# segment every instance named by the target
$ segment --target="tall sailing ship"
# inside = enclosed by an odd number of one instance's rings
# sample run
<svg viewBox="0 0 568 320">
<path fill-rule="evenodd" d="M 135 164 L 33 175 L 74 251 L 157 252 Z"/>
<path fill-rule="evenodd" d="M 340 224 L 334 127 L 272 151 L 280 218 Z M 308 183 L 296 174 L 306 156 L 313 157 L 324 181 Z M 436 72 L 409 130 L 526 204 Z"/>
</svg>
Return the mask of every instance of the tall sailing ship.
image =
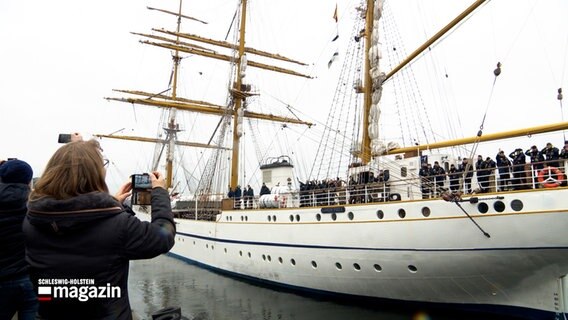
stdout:
<svg viewBox="0 0 568 320">
<path fill-rule="evenodd" d="M 312 169 L 300 168 L 296 165 L 298 154 L 273 154 L 256 150 L 255 172 L 243 177 L 243 139 L 248 128 L 253 142 L 263 135 L 258 129 L 261 122 L 276 122 L 282 132 L 293 126 L 305 131 L 315 123 L 298 118 L 299 111 L 286 103 L 286 114 L 265 113 L 253 108 L 260 91 L 246 76 L 252 68 L 308 79 L 313 77 L 294 68 L 310 69 L 308 65 L 287 57 L 248 47 L 245 34 L 249 1 L 241 0 L 230 27 L 235 31 L 233 41 L 217 40 L 181 31 L 182 18 L 205 24 L 202 20 L 183 14 L 181 1 L 178 12 L 149 8 L 178 17 L 177 30 L 154 29 L 152 34 L 140 34 L 143 43 L 172 51 L 173 69 L 169 89 L 160 93 L 117 89 L 130 96 L 110 99 L 132 104 L 163 108 L 167 113 L 161 138 L 146 138 L 112 134 L 98 137 L 157 143 L 157 156 L 165 154 L 166 179 L 173 196 L 181 191 L 174 174 L 176 146 L 201 148 L 208 151 L 188 198 L 177 199 L 174 205 L 177 227 L 176 243 L 171 252 L 173 256 L 216 270 L 277 286 L 315 293 L 394 302 L 411 303 L 511 314 L 540 319 L 562 319 L 568 312 L 568 238 L 565 233 L 568 226 L 568 191 L 563 160 L 515 162 L 496 169 L 489 161 L 476 168 L 473 158 L 478 146 L 484 142 L 557 132 L 568 128 L 568 121 L 505 132 L 485 134 L 482 121 L 478 134 L 468 138 L 440 141 L 431 135 L 418 133 L 403 147 L 380 139 L 381 100 L 384 88 L 411 64 L 477 11 L 486 1 L 476 1 L 390 71 L 384 69 L 382 62 L 383 0 L 362 1 L 353 11 L 355 23 L 346 53 L 333 52 L 328 64 L 331 68 L 339 55 L 346 57 L 329 115 L 325 122 Z M 226 104 L 218 104 L 181 97 L 178 90 L 180 64 L 184 58 L 197 56 L 223 61 L 230 67 Z M 187 142 L 177 139 L 183 129 L 178 122 L 180 112 L 201 113 L 216 116 L 208 141 Z M 457 148 L 470 161 L 455 173 L 449 169 L 465 162 L 451 148 Z M 149 219 L 148 207 L 138 206 L 140 219 Z M 249 184 L 256 186 L 253 197 L 245 192 Z M 501 64 L 495 63 L 495 80 L 501 73 Z M 263 183 L 269 193 L 258 194 Z M 271 65 L 265 60 L 277 60 L 279 65 Z M 425 169 L 429 163 L 437 170 Z M 337 20 L 337 7 L 332 19 Z M 563 93 L 558 88 L 558 101 Z M 201 131 L 201 123 L 193 126 Z"/>
</svg>

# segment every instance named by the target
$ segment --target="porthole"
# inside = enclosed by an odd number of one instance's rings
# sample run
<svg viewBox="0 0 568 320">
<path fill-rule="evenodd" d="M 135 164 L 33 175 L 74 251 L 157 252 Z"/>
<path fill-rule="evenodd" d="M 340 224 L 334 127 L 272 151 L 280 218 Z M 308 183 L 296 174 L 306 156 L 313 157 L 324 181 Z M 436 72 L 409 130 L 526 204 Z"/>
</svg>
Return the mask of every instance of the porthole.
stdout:
<svg viewBox="0 0 568 320">
<path fill-rule="evenodd" d="M 382 267 L 378 264 L 374 264 L 374 267 L 375 271 L 380 272 L 382 271 Z"/>
<path fill-rule="evenodd" d="M 431 211 L 429 207 L 423 207 L 422 210 L 422 215 L 425 217 L 429 217 L 431 213 Z"/>
<path fill-rule="evenodd" d="M 295 260 L 293 259 L 290 260 L 291 265 L 295 266 L 296 264 Z"/>
<path fill-rule="evenodd" d="M 267 259 L 270 263 L 271 261 L 271 256 L 269 255 L 268 254 Z"/>
<path fill-rule="evenodd" d="M 248 221 L 248 216 L 245 216 L 245 221 Z"/>
<path fill-rule="evenodd" d="M 384 212 L 382 210 L 378 210 L 377 213 L 377 218 L 379 219 L 383 219 L 384 217 Z"/>
<path fill-rule="evenodd" d="M 293 215 L 290 215 L 289 218 L 292 223 L 294 220 L 294 219 Z"/>
<path fill-rule="evenodd" d="M 494 204 L 494 209 L 498 212 L 503 212 L 505 209 L 505 204 L 501 201 L 496 201 Z"/>
<path fill-rule="evenodd" d="M 279 256 L 278 260 L 281 265 L 283 263 L 283 259 L 280 257 Z"/>
<path fill-rule="evenodd" d="M 229 221 L 229 216 L 226 216 L 226 221 Z"/>
<path fill-rule="evenodd" d="M 338 270 L 342 270 L 342 265 L 340 263 L 336 262 L 335 265 L 336 269 Z"/>
<path fill-rule="evenodd" d="M 360 271 L 361 269 L 360 265 L 358 263 L 354 263 L 353 266 L 353 267 L 356 271 Z"/>
<path fill-rule="evenodd" d="M 353 220 L 354 219 L 354 215 L 353 212 L 348 212 L 348 216 L 349 220 Z"/>
<path fill-rule="evenodd" d="M 239 255 L 242 256 L 243 255 L 242 251 L 239 251 Z"/>
<path fill-rule="evenodd" d="M 520 200 L 516 199 L 511 202 L 511 208 L 515 211 L 521 211 L 523 208 L 523 202 Z"/>
<path fill-rule="evenodd" d="M 251 254 L 252 253 L 248 252 L 248 257 L 251 258 Z"/>
<path fill-rule="evenodd" d="M 316 214 L 316 219 L 317 221 L 321 221 L 321 214 L 317 213 L 319 214 Z"/>
<path fill-rule="evenodd" d="M 263 253 L 262 258 L 265 262 L 266 261 L 266 257 Z"/>
<path fill-rule="evenodd" d="M 209 248 L 209 246 L 210 245 L 206 244 L 206 248 Z"/>
<path fill-rule="evenodd" d="M 227 253 L 227 249 L 225 247 L 224 249 L 224 253 Z"/>
<path fill-rule="evenodd" d="M 317 263 L 315 261 L 311 261 L 311 264 L 314 269 L 317 269 Z"/>
<path fill-rule="evenodd" d="M 270 223 L 272 219 L 270 215 L 267 217 L 267 218 Z"/>
<path fill-rule="evenodd" d="M 244 222 L 244 217 L 242 216 L 240 216 L 242 222 L 243 220 Z"/>
<path fill-rule="evenodd" d="M 336 213 L 332 213 L 331 217 L 333 221 L 336 221 L 337 217 L 337 214 Z"/>
<path fill-rule="evenodd" d="M 300 219 L 300 215 L 297 214 L 296 217 L 296 221 L 298 221 L 299 223 Z"/>
<path fill-rule="evenodd" d="M 401 219 L 405 218 L 406 214 L 405 210 L 401 208 L 401 209 L 398 210 L 398 214 Z"/>
<path fill-rule="evenodd" d="M 417 270 L 416 266 L 412 265 L 408 265 L 408 270 L 412 273 L 416 273 L 417 271 Z"/>
<path fill-rule="evenodd" d="M 480 202 L 478 205 L 478 211 L 483 214 L 488 212 L 489 207 L 488 207 L 487 203 L 483 202 Z"/>
<path fill-rule="evenodd" d="M 211 249 L 214 250 L 214 246 L 212 244 Z"/>
<path fill-rule="evenodd" d="M 273 215 L 272 218 L 273 222 L 276 222 L 277 220 L 275 215 Z"/>
<path fill-rule="evenodd" d="M 197 242 L 193 241 L 193 245 L 196 245 L 196 243 Z"/>
<path fill-rule="evenodd" d="M 234 217 L 230 216 L 230 221 L 234 220 L 232 218 Z"/>
</svg>

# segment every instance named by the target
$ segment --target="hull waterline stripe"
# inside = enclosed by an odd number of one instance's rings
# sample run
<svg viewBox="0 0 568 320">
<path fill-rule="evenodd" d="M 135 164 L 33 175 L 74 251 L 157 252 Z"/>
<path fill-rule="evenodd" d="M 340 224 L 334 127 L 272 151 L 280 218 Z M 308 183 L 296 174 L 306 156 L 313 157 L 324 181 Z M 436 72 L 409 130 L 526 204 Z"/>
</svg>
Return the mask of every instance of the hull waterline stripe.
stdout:
<svg viewBox="0 0 568 320">
<path fill-rule="evenodd" d="M 406 248 L 380 248 L 358 247 L 345 247 L 335 246 L 313 245 L 300 244 L 282 243 L 263 242 L 222 239 L 191 234 L 181 232 L 177 232 L 176 235 L 182 235 L 187 237 L 200 239 L 210 241 L 226 243 L 262 246 L 284 247 L 317 249 L 340 250 L 354 250 L 387 251 L 393 251 L 436 252 L 476 251 L 492 251 L 515 250 L 568 250 L 568 247 L 525 247 L 491 248 L 460 248 L 452 249 L 446 248 L 428 249 Z"/>
</svg>

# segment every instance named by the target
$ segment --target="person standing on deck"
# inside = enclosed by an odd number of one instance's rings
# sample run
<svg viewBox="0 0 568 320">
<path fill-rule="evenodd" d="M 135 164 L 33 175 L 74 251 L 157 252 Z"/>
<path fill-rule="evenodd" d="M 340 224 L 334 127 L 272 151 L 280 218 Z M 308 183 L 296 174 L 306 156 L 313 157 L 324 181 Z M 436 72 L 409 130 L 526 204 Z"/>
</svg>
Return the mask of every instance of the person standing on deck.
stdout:
<svg viewBox="0 0 568 320">
<path fill-rule="evenodd" d="M 511 176 L 510 175 L 511 166 L 511 162 L 505 155 L 503 150 L 500 150 L 496 157 L 496 164 L 498 168 L 499 172 L 499 181 L 498 185 L 499 189 L 498 191 L 503 191 L 507 190 L 509 185 Z"/>
<path fill-rule="evenodd" d="M 473 170 L 472 165 L 469 164 L 467 158 L 464 158 L 459 166 L 459 167 L 458 171 L 463 175 L 464 179 L 464 193 L 471 194 L 472 190 L 471 189 L 471 182 L 473 175 Z"/>
<path fill-rule="evenodd" d="M 419 175 L 421 180 L 421 185 L 422 199 L 426 199 L 430 198 L 430 187 L 431 189 L 430 183 L 431 185 L 430 176 L 430 171 L 426 162 L 423 162 L 419 171 Z"/>
<path fill-rule="evenodd" d="M 241 204 L 242 192 L 240 185 L 237 185 L 234 192 L 234 207 L 235 209 L 239 209 L 241 208 Z"/>
<path fill-rule="evenodd" d="M 451 164 L 448 172 L 448 176 L 450 181 L 450 191 L 455 192 L 459 191 L 459 183 L 461 174 L 460 173 L 456 168 L 454 164 Z"/>
<path fill-rule="evenodd" d="M 526 158 L 521 148 L 518 148 L 509 154 L 509 156 L 512 160 L 513 182 L 512 180 L 513 189 L 516 190 L 524 189 L 525 185 L 525 180 L 526 176 L 525 171 Z"/>
<path fill-rule="evenodd" d="M 545 159 L 543 153 L 539 151 L 535 144 L 532 147 L 525 152 L 525 155 L 530 157 L 531 162 L 531 166 L 532 178 L 535 179 L 539 171 L 544 168 L 544 163 Z"/>
<path fill-rule="evenodd" d="M 546 161 L 545 166 L 549 166 L 558 168 L 559 166 L 559 161 L 558 163 L 559 157 L 559 152 L 558 148 L 554 147 L 550 142 L 546 144 L 546 147 L 541 150 L 541 152 L 545 157 Z"/>
<path fill-rule="evenodd" d="M 435 161 L 432 170 L 432 174 L 434 177 L 435 185 L 434 194 L 436 197 L 439 196 L 444 188 L 444 184 L 446 179 L 446 173 L 443 167 L 440 166 L 438 161 Z"/>
</svg>

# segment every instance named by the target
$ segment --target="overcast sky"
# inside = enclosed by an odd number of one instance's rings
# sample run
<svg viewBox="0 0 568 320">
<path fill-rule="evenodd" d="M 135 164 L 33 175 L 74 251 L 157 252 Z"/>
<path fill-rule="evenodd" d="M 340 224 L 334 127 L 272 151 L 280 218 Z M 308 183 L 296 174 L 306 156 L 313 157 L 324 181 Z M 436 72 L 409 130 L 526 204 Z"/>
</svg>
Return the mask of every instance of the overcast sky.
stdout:
<svg viewBox="0 0 568 320">
<path fill-rule="evenodd" d="M 176 11 L 179 1 L 149 1 L 129 0 L 73 1 L 67 0 L 39 1 L 3 0 L 0 4 L 0 108 L 2 116 L 0 158 L 15 157 L 28 161 L 38 176 L 49 158 L 58 147 L 57 134 L 78 131 L 85 134 L 108 133 L 125 128 L 124 132 L 150 130 L 145 136 L 154 136 L 158 129 L 144 108 L 106 101 L 102 97 L 113 96 L 112 88 L 135 89 L 158 92 L 166 88 L 171 64 L 168 53 L 156 48 L 142 46 L 130 31 L 149 33 L 152 27 L 174 29 L 175 21 L 169 16 L 146 10 L 146 5 Z M 486 133 L 508 130 L 521 126 L 534 126 L 561 121 L 561 109 L 555 93 L 559 86 L 568 91 L 568 1 L 562 0 L 522 1 L 492 1 L 432 50 L 432 57 L 424 57 L 414 64 L 417 79 L 430 84 L 424 88 L 424 99 L 435 100 L 447 95 L 446 103 L 460 114 L 460 135 L 473 137 L 479 128 L 485 109 L 489 106 L 485 128 Z M 276 26 L 273 37 L 263 38 L 253 32 L 248 43 L 265 50 L 275 50 L 311 64 L 306 71 L 316 76 L 315 83 L 302 84 L 299 90 L 283 98 L 303 109 L 308 117 L 324 119 L 330 99 L 326 94 L 335 88 L 333 75 L 326 65 L 337 44 L 329 42 L 338 27 L 342 41 L 351 30 L 349 20 L 358 1 L 338 1 L 340 23 L 337 27 L 332 17 L 336 1 L 283 1 L 252 1 L 250 16 L 259 17 L 250 22 L 250 27 Z M 468 5 L 471 1 L 420 1 L 398 0 L 388 2 L 392 11 L 404 15 L 396 20 L 406 51 L 410 52 Z M 237 4 L 232 1 L 185 1 L 183 13 L 208 21 L 209 25 L 183 23 L 193 34 L 205 30 L 218 40 L 224 37 Z M 140 144 L 126 145 L 104 140 L 103 147 L 108 157 L 115 161 L 115 171 L 109 177 L 111 188 L 133 173 L 147 170 L 151 155 Z M 525 138 L 516 143 L 526 147 L 533 142 L 543 146 L 548 139 L 561 148 L 561 135 Z M 202 80 L 197 99 L 210 100 L 205 95 L 214 92 L 211 80 Z M 195 68 L 190 72 L 206 77 L 226 69 Z M 499 60 L 503 63 L 503 71 L 494 88 L 492 71 Z M 432 118 L 442 118 L 445 112 L 432 110 Z M 224 104 L 222 95 L 215 95 L 214 102 Z M 488 153 L 502 145 L 490 144 Z M 287 94 L 282 85 L 277 93 Z M 342 64 L 341 58 L 333 64 Z"/>
</svg>

